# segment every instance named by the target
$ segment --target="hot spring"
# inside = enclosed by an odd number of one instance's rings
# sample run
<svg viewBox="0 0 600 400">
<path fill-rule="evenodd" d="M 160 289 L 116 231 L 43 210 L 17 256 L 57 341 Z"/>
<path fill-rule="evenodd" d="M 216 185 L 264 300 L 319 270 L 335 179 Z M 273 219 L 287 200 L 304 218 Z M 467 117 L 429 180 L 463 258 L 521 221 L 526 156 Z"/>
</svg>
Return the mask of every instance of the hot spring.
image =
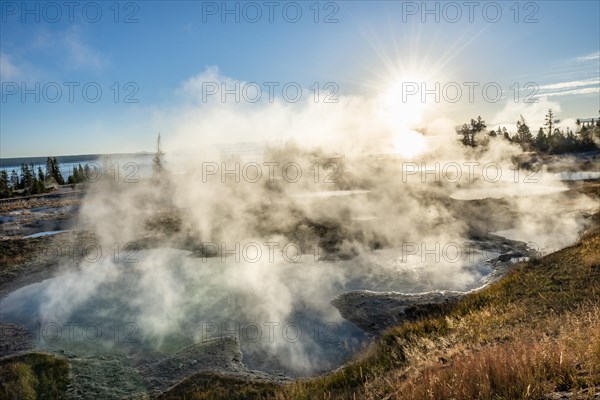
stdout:
<svg viewBox="0 0 600 400">
<path fill-rule="evenodd" d="M 43 232 L 59 247 L 61 235 L 88 233 L 96 239 L 102 255 L 59 266 L 54 277 L 16 289 L 0 301 L 2 321 L 21 324 L 33 335 L 33 346 L 79 359 L 77 377 L 90 376 L 85 368 L 103 369 L 99 362 L 109 356 L 130 361 L 129 372 L 161 391 L 195 371 L 183 369 L 183 359 L 190 368 L 220 354 L 214 347 L 198 348 L 207 359 L 178 357 L 182 349 L 233 337 L 236 344 L 227 361 L 240 366 L 236 351 L 240 351 L 243 369 L 287 377 L 310 376 L 337 368 L 370 343 L 381 332 L 367 329 L 350 316 L 334 300 L 345 294 L 362 291 L 399 294 L 421 294 L 435 291 L 464 292 L 480 288 L 506 270 L 506 265 L 528 256 L 531 251 L 561 247 L 576 239 L 586 223 L 581 214 L 596 206 L 589 198 L 571 193 L 559 179 L 542 179 L 538 182 L 487 181 L 481 177 L 472 181 L 428 180 L 414 172 L 406 181 L 398 160 L 366 158 L 340 161 L 346 169 L 336 182 L 313 182 L 316 175 L 306 174 L 303 181 L 270 180 L 265 182 L 228 181 L 215 174 L 208 182 L 201 166 L 193 165 L 186 173 L 149 179 L 133 185 L 102 181 L 88 191 L 68 232 Z M 151 367 L 168 363 L 178 375 L 154 384 L 165 371 Z M 312 155 L 298 154 L 308 167 L 315 165 Z M 362 312 L 359 295 L 355 309 L 357 315 Z"/>
</svg>

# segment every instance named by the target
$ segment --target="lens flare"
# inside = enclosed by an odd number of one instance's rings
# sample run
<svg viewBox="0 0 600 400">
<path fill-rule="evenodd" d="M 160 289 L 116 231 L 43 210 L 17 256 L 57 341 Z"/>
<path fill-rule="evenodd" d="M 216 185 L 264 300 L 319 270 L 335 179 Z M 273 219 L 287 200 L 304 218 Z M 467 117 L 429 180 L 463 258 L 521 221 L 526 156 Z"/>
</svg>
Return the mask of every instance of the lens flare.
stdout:
<svg viewBox="0 0 600 400">
<path fill-rule="evenodd" d="M 408 88 L 423 81 L 415 77 L 404 79 L 396 79 L 383 90 L 379 98 L 379 104 L 381 115 L 389 129 L 391 133 L 391 144 L 393 152 L 405 158 L 412 158 L 426 151 L 427 147 L 426 141 L 422 134 L 414 130 L 423 122 L 423 116 L 427 108 L 427 104 L 421 101 L 420 95 L 409 95 Z"/>
<path fill-rule="evenodd" d="M 425 152 L 427 148 L 427 144 L 423 135 L 413 130 L 404 130 L 395 135 L 393 142 L 393 146 L 394 152 L 405 158 L 413 158 Z"/>
</svg>

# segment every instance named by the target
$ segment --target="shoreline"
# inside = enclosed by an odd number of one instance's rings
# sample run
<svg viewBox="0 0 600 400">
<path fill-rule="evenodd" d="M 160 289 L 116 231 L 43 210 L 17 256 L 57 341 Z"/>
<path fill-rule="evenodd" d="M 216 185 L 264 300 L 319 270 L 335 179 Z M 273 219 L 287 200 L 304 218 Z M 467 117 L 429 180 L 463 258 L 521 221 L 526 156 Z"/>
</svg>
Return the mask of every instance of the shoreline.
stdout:
<svg viewBox="0 0 600 400">
<path fill-rule="evenodd" d="M 501 280 L 518 264 L 499 260 L 507 254 L 502 254 L 495 259 L 498 261 L 493 270 L 489 275 L 482 277 L 482 285 L 466 291 L 446 290 L 434 290 L 417 293 L 389 292 L 380 292 L 369 290 L 357 290 L 342 293 L 331 300 L 331 304 L 336 308 L 345 319 L 353 323 L 367 333 L 379 337 L 388 329 L 399 326 L 406 322 L 413 322 L 425 316 L 430 316 L 441 313 L 449 306 L 470 294 L 482 291 L 492 284 Z"/>
</svg>

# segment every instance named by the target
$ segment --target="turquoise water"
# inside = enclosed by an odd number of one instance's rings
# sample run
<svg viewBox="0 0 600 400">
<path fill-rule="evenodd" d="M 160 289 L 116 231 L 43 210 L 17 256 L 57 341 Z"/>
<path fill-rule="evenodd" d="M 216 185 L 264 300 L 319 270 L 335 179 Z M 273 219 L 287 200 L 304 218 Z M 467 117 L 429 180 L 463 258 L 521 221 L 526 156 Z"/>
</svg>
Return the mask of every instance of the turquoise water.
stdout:
<svg viewBox="0 0 600 400">
<path fill-rule="evenodd" d="M 226 336 L 236 336 L 240 342 L 246 365 L 254 369 L 282 371 L 291 376 L 304 376 L 338 367 L 369 340 L 368 336 L 353 324 L 343 319 L 330 302 L 337 295 L 352 290 L 419 292 L 430 290 L 468 290 L 481 285 L 481 279 L 491 272 L 491 267 L 483 262 L 485 255 L 479 254 L 460 263 L 447 263 L 439 268 L 431 268 L 432 260 L 423 261 L 418 257 L 400 258 L 400 249 L 379 250 L 350 260 L 332 262 L 316 261 L 313 255 L 303 255 L 298 262 L 290 263 L 276 257 L 272 262 L 262 259 L 258 262 L 237 261 L 233 258 L 194 258 L 186 251 L 162 248 L 136 252 L 128 262 L 114 263 L 111 255 L 95 263 L 82 264 L 80 271 L 67 273 L 22 288 L 6 296 L 0 303 L 1 320 L 23 324 L 34 334 L 37 346 L 53 350 L 64 349 L 77 353 L 103 354 L 107 352 L 134 354 L 155 352 L 169 353 L 189 344 Z"/>
</svg>

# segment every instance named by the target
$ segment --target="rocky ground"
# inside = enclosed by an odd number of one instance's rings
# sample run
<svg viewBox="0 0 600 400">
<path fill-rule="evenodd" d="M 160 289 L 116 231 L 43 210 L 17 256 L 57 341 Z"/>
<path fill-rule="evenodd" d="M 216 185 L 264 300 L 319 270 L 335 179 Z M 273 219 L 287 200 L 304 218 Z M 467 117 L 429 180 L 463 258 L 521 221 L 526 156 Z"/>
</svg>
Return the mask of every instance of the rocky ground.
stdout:
<svg viewBox="0 0 600 400">
<path fill-rule="evenodd" d="M 202 371 L 215 371 L 244 378 L 263 380 L 278 383 L 286 381 L 285 377 L 247 370 L 243 363 L 239 343 L 233 338 L 226 338 L 215 342 L 194 344 L 170 354 L 148 354 L 143 357 L 130 357 L 119 355 L 89 356 L 61 353 L 70 362 L 72 379 L 68 391 L 70 398 L 144 398 L 148 393 L 159 394 L 176 385 L 187 377 Z M 0 285 L 0 297 L 29 284 L 49 278 L 63 269 L 75 269 L 84 253 L 71 254 L 58 251 L 66 244 L 78 244 L 74 248 L 83 248 L 83 243 L 95 240 L 90 232 L 69 230 L 73 226 L 81 199 L 80 193 L 62 196 L 49 196 L 0 202 Z M 455 301 L 465 294 L 457 292 L 434 292 L 418 294 L 382 293 L 355 291 L 342 294 L 331 301 L 343 316 L 370 334 L 378 335 L 388 328 L 443 309 L 447 303 Z M 498 248 L 507 250 L 496 259 L 490 260 L 495 270 L 489 281 L 497 280 L 511 267 L 510 258 L 532 256 L 523 245 L 486 233 L 507 228 L 514 222 L 515 214 L 502 198 L 470 201 L 448 201 L 450 209 L 468 217 L 466 221 L 471 239 L 491 249 Z M 0 358 L 32 350 L 35 344 L 30 335 L 18 325 L 0 322 Z M 574 182 L 570 184 L 573 193 L 599 190 L 598 182 Z M 54 235 L 30 238 L 22 237 L 39 232 L 64 229 L 68 230 Z M 139 240 L 141 247 L 150 247 L 159 240 L 152 235 Z M 493 210 L 495 217 L 493 223 L 486 218 Z M 181 240 L 181 247 L 187 247 L 187 240 Z"/>
<path fill-rule="evenodd" d="M 34 339 L 30 333 L 21 326 L 17 324 L 7 323 L 2 322 L 0 325 L 0 358 L 4 356 L 29 350 L 33 348 L 34 344 Z"/>
<path fill-rule="evenodd" d="M 444 310 L 448 304 L 457 300 L 471 292 L 443 291 L 436 291 L 414 294 L 407 294 L 392 292 L 376 292 L 363 290 L 343 293 L 330 302 L 340 311 L 342 316 L 370 334 L 378 336 L 391 327 L 400 325 L 405 321 L 414 321 L 426 315 L 436 314 Z M 483 250 L 493 249 L 502 253 L 497 257 L 486 261 L 492 268 L 492 273 L 484 278 L 482 287 L 499 279 L 510 269 L 514 260 L 527 258 L 536 257 L 535 251 L 526 247 L 523 243 L 511 241 L 494 235 L 485 235 L 479 237 L 478 247 Z"/>
<path fill-rule="evenodd" d="M 243 379 L 261 380 L 280 383 L 288 381 L 288 379 L 246 369 L 242 361 L 242 355 L 238 341 L 232 337 L 223 338 L 194 344 L 181 349 L 171 354 L 146 354 L 141 358 L 120 355 L 84 356 L 72 354 L 62 350 L 57 353 L 66 358 L 71 366 L 71 377 L 66 396 L 75 399 L 143 399 L 163 393 L 188 377 L 197 373 L 209 371 Z"/>
</svg>

